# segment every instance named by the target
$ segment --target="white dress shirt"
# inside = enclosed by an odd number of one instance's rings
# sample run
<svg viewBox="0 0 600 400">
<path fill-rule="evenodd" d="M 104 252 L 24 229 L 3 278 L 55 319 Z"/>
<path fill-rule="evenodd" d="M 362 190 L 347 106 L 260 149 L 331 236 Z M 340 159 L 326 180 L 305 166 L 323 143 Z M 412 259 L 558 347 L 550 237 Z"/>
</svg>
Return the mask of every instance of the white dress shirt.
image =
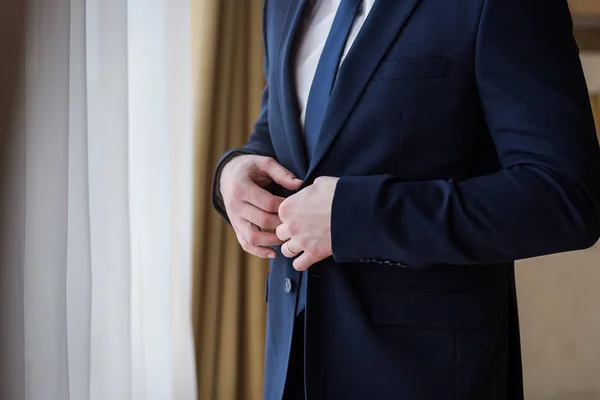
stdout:
<svg viewBox="0 0 600 400">
<path fill-rule="evenodd" d="M 300 109 L 301 126 L 304 127 L 306 108 L 310 90 L 320 58 L 339 6 L 342 0 L 314 0 L 300 30 L 300 40 L 296 55 L 295 76 L 296 92 Z M 340 65 L 348 53 L 374 4 L 376 0 L 364 0 L 358 13 L 348 39 L 344 53 L 340 61 Z"/>
</svg>

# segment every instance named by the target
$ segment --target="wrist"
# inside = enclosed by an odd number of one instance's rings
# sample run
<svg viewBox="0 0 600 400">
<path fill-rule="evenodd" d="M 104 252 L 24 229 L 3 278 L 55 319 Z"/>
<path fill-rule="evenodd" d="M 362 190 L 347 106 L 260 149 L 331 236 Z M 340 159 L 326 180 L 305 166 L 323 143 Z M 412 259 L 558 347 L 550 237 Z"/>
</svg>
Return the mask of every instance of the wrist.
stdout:
<svg viewBox="0 0 600 400">
<path fill-rule="evenodd" d="M 219 172 L 218 179 L 218 184 L 219 194 L 222 198 L 223 195 L 222 190 L 228 178 L 236 169 L 236 165 L 242 160 L 246 157 L 251 157 L 252 155 L 241 153 L 233 153 L 222 162 L 222 166 Z"/>
<path fill-rule="evenodd" d="M 214 207 L 228 224 L 229 222 L 228 216 L 227 216 L 221 191 L 221 182 L 223 170 L 231 160 L 240 156 L 251 154 L 256 154 L 254 151 L 246 149 L 234 149 L 222 155 L 224 156 L 219 161 L 213 178 L 212 187 L 212 202 Z"/>
</svg>

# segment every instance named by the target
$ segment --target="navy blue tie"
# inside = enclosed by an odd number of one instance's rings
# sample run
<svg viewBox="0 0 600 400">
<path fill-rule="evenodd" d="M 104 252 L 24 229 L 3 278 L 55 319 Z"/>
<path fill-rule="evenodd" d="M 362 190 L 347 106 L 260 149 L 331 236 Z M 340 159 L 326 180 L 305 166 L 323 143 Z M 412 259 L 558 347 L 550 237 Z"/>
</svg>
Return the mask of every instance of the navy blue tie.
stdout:
<svg viewBox="0 0 600 400">
<path fill-rule="evenodd" d="M 336 78 L 340 61 L 346 46 L 346 43 L 358 11 L 363 0 L 341 0 L 341 1 L 317 67 L 308 98 L 305 121 L 304 133 L 306 149 L 309 161 L 314 154 L 325 116 L 326 111 Z M 306 290 L 307 272 L 303 272 L 300 283 L 297 310 L 297 314 L 304 310 L 306 302 Z"/>
<path fill-rule="evenodd" d="M 304 131 L 307 154 L 310 161 L 314 153 L 323 123 L 330 97 L 336 78 L 339 64 L 345 48 L 346 43 L 362 0 L 342 0 L 340 4 L 322 53 L 315 74 L 309 94 L 307 105 Z"/>
</svg>

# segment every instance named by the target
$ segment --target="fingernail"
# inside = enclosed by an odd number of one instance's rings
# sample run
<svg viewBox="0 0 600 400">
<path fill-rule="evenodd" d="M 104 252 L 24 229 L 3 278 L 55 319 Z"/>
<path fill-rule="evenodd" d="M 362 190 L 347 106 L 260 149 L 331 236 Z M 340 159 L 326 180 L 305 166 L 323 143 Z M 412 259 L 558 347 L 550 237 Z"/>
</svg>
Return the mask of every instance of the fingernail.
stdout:
<svg viewBox="0 0 600 400">
<path fill-rule="evenodd" d="M 268 258 L 273 259 L 277 258 L 276 257 L 276 255 L 272 254 L 270 254 L 269 253 Z"/>
</svg>

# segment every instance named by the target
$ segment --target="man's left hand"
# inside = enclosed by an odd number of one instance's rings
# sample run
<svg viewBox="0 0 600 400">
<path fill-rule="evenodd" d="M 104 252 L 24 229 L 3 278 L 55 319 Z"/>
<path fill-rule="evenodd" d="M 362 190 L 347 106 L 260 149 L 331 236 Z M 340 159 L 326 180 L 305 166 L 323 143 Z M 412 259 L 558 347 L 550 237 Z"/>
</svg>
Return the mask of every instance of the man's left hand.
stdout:
<svg viewBox="0 0 600 400">
<path fill-rule="evenodd" d="M 279 207 L 279 217 L 282 223 L 276 230 L 277 237 L 285 242 L 282 246 L 282 254 L 290 259 L 299 256 L 293 263 L 294 268 L 299 271 L 305 271 L 314 264 L 332 255 L 331 236 L 331 215 L 333 199 L 337 183 L 340 178 L 326 177 L 318 177 L 313 184 L 286 199 Z"/>
</svg>

